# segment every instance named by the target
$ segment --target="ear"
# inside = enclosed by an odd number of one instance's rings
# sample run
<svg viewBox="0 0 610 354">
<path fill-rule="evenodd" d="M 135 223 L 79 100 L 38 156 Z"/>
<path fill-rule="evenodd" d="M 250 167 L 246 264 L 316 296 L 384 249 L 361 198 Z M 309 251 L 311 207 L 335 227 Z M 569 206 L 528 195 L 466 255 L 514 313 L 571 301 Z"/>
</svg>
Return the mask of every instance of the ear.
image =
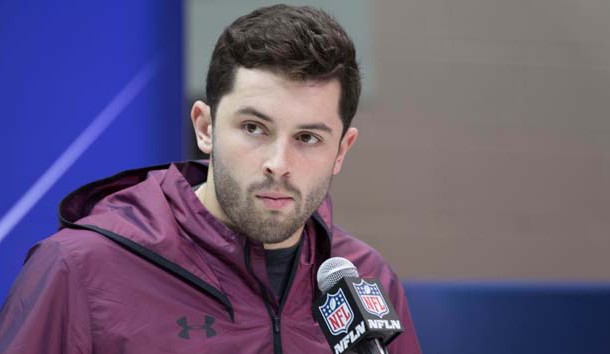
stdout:
<svg viewBox="0 0 610 354">
<path fill-rule="evenodd" d="M 202 101 L 198 100 L 193 105 L 191 112 L 191 118 L 197 142 L 198 148 L 204 153 L 209 155 L 212 151 L 213 143 L 213 128 L 210 107 Z"/>
<path fill-rule="evenodd" d="M 333 169 L 333 175 L 337 175 L 340 171 L 344 160 L 346 155 L 349 150 L 353 145 L 357 139 L 358 135 L 358 130 L 354 127 L 349 127 L 342 139 L 340 143 L 339 150 L 335 162 Z"/>
</svg>

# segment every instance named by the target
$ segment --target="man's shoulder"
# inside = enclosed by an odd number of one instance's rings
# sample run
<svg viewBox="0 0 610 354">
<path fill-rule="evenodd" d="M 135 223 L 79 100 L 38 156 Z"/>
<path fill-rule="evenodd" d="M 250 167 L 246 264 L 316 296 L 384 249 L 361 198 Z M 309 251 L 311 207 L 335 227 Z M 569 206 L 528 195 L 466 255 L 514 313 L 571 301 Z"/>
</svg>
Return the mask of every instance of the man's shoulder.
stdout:
<svg viewBox="0 0 610 354">
<path fill-rule="evenodd" d="M 333 252 L 337 251 L 341 251 L 358 250 L 372 252 L 377 252 L 373 247 L 369 245 L 365 242 L 359 239 L 351 233 L 338 225 L 334 224 L 332 227 L 332 242 Z"/>
<path fill-rule="evenodd" d="M 385 272 L 393 273 L 393 272 L 385 259 L 376 249 L 365 242 L 357 238 L 337 225 L 333 225 L 332 249 L 331 253 L 333 257 L 342 257 L 350 260 L 358 269 L 361 276 L 366 277 L 377 277 L 380 271 Z"/>
<path fill-rule="evenodd" d="M 46 257 L 65 264 L 69 266 L 82 265 L 83 263 L 94 264 L 98 262 L 106 263 L 112 254 L 116 253 L 119 247 L 109 240 L 93 231 L 72 229 L 64 228 L 47 238 L 40 241 L 33 246 L 28 253 L 28 258 L 33 256 L 38 257 Z"/>
</svg>

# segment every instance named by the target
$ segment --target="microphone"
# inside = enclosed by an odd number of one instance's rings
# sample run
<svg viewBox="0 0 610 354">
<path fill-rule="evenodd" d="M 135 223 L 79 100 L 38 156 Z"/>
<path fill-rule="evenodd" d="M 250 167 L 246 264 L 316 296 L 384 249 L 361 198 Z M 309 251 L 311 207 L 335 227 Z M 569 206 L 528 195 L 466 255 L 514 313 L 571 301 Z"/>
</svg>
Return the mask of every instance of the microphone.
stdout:
<svg viewBox="0 0 610 354">
<path fill-rule="evenodd" d="M 388 354 L 386 347 L 391 341 L 403 331 L 403 327 L 385 291 L 378 280 L 360 278 L 357 269 L 349 260 L 339 257 L 334 257 L 323 262 L 317 273 L 318 286 L 323 295 L 312 304 L 313 315 L 323 331 L 334 354 L 341 354 L 349 351 L 361 354 Z"/>
</svg>

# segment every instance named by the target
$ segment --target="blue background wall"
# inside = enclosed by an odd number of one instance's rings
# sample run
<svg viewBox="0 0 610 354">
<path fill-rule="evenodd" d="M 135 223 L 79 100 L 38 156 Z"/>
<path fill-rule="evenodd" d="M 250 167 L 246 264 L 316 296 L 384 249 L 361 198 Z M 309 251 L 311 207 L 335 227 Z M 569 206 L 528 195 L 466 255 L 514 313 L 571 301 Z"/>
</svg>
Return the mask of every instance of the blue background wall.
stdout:
<svg viewBox="0 0 610 354">
<path fill-rule="evenodd" d="M 451 353 L 468 354 L 605 354 L 610 353 L 610 343 L 607 332 L 610 321 L 610 285 L 606 283 L 542 282 L 511 282 L 507 281 L 471 282 L 437 282 L 405 281 L 404 285 L 422 350 L 426 354 L 447 354 Z"/>
<path fill-rule="evenodd" d="M 91 2 L 71 1 L 57 2 L 10 0 L 0 2 L 0 159 L 2 164 L 0 176 L 0 303 L 4 299 L 29 247 L 56 231 L 58 203 L 65 194 L 83 184 L 128 168 L 180 159 L 182 150 L 181 131 L 186 116 L 182 112 L 183 97 L 182 72 L 182 1 L 117 1 Z M 30 201 L 22 199 L 30 189 L 39 187 Z M 27 211 L 22 218 L 18 215 L 20 211 Z"/>
</svg>

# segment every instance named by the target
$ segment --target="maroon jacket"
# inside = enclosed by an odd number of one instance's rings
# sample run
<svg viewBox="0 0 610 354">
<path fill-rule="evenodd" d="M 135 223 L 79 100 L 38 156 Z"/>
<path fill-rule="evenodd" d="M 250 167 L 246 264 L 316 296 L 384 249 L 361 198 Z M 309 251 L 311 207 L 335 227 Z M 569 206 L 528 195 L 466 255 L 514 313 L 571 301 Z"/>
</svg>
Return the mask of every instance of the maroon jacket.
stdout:
<svg viewBox="0 0 610 354">
<path fill-rule="evenodd" d="M 416 354 L 420 351 L 400 281 L 376 251 L 332 225 L 330 203 L 328 199 L 308 222 L 298 264 L 293 271 L 286 299 L 281 306 L 272 295 L 266 271 L 263 245 L 233 232 L 209 213 L 193 193 L 191 186 L 204 182 L 208 167 L 200 163 L 190 162 L 161 167 L 128 171 L 107 179 L 89 184 L 70 194 L 61 204 L 60 215 L 64 226 L 58 233 L 34 246 L 0 313 L 0 352 L 6 354 L 147 353 L 331 353 L 330 348 L 312 316 L 311 303 L 319 296 L 314 275 L 321 262 L 331 256 L 345 257 L 354 263 L 362 276 L 378 278 L 384 285 L 406 329 L 389 347 L 392 354 Z"/>
</svg>

